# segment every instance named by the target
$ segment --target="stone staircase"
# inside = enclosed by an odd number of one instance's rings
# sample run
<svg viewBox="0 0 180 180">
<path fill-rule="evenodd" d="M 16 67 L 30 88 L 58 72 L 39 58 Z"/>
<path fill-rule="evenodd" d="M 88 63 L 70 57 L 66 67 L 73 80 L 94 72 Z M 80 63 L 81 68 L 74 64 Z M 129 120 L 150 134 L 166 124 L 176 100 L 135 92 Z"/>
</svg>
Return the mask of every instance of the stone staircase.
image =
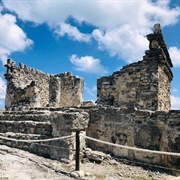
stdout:
<svg viewBox="0 0 180 180">
<path fill-rule="evenodd" d="M 15 139 L 28 140 L 33 140 L 46 139 L 53 138 L 53 129 L 51 115 L 53 112 L 49 110 L 45 109 L 28 109 L 30 110 L 18 111 L 5 111 L 0 114 L 0 136 L 2 137 Z M 47 158 L 55 159 L 60 160 L 69 159 L 72 152 L 69 145 L 71 143 L 67 139 L 43 142 L 24 142 L 9 140 L 1 138 L 0 139 L 0 144 L 25 150 Z M 65 135 L 68 135 L 67 131 Z"/>
</svg>

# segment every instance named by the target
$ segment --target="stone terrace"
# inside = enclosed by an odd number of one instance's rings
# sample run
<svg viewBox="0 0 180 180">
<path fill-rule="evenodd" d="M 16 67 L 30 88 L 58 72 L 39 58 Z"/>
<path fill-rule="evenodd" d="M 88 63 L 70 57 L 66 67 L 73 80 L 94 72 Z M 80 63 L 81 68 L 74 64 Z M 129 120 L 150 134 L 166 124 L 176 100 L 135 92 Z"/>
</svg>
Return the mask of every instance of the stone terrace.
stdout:
<svg viewBox="0 0 180 180">
<path fill-rule="evenodd" d="M 1 136 L 19 139 L 40 139 L 65 136 L 70 135 L 74 135 L 76 131 L 86 132 L 88 136 L 109 142 L 114 144 L 130 146 L 139 148 L 180 153 L 180 110 L 170 110 L 170 89 L 173 76 L 171 69 L 172 64 L 159 24 L 154 26 L 154 33 L 148 35 L 147 38 L 149 42 L 149 50 L 146 51 L 143 60 L 126 66 L 109 76 L 98 79 L 97 84 L 97 104 L 95 107 L 91 102 L 85 103 L 82 102 L 82 94 L 83 82 L 82 78 L 72 76 L 72 73 L 64 73 L 57 75 L 48 75 L 21 64 L 19 68 L 15 64 L 12 60 L 8 60 L 6 77 L 7 81 L 6 110 L 0 114 L 0 130 Z M 30 151 L 49 158 L 61 160 L 65 159 L 69 161 L 73 159 L 75 144 L 74 139 L 59 140 L 42 143 L 38 143 L 16 142 L 9 140 L 0 139 L 0 143 Z M 90 141 L 81 141 L 82 147 L 89 147 L 95 150 L 100 150 L 118 156 L 133 160 L 143 161 L 143 162 L 161 165 L 171 168 L 180 169 L 180 157 L 176 156 L 160 155 L 123 149 Z"/>
<path fill-rule="evenodd" d="M 66 109 L 54 108 L 33 108 L 28 110 L 22 111 L 6 111 L 0 114 L 0 136 L 18 139 L 30 140 L 47 139 L 56 137 L 60 137 L 69 135 L 73 135 L 77 130 L 85 130 L 87 127 L 89 118 L 89 114 L 83 110 L 71 108 Z M 72 160 L 74 154 L 74 150 L 75 146 L 74 138 L 70 138 L 72 139 L 67 139 L 51 141 L 39 143 L 20 142 L 16 142 L 9 140 L 0 139 L 0 143 L 6 145 L 30 151 L 39 155 L 50 158 L 59 160 L 62 159 Z"/>
</svg>

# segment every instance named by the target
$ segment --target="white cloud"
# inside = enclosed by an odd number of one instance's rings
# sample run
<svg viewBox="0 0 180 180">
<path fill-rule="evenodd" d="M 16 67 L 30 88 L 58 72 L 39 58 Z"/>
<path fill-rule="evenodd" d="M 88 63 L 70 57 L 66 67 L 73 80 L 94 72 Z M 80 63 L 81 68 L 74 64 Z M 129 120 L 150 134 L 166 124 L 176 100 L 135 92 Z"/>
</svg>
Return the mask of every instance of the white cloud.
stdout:
<svg viewBox="0 0 180 180">
<path fill-rule="evenodd" d="M 170 56 L 173 63 L 174 67 L 180 67 L 180 49 L 179 49 L 176 47 L 170 47 L 169 50 Z"/>
<path fill-rule="evenodd" d="M 4 80 L 0 77 L 0 98 L 1 100 L 5 98 L 6 88 L 6 84 Z"/>
<path fill-rule="evenodd" d="M 44 0 L 28 1 L 23 1 L 2 0 L 5 7 L 17 13 L 20 18 L 25 21 L 31 21 L 38 24 L 41 23 L 46 23 L 53 28 L 57 28 L 56 33 L 62 36 L 66 34 L 74 40 L 89 42 L 89 34 L 83 34 L 75 27 L 65 24 L 64 23 L 69 16 L 76 18 L 78 22 L 86 21 L 98 28 L 93 33 L 94 38 L 98 43 L 100 48 L 109 52 L 113 56 L 115 55 L 124 60 L 130 62 L 141 59 L 144 54 L 144 50 L 147 50 L 147 40 L 143 37 L 151 32 L 152 25 L 159 22 L 162 27 L 176 24 L 180 15 L 180 7 L 170 8 L 169 4 L 169 0 L 164 1 L 160 0 L 153 2 L 149 0 L 133 1 L 105 0 L 93 1 L 78 1 L 74 0 L 70 1 L 48 1 Z"/>
<path fill-rule="evenodd" d="M 76 28 L 78 27 L 74 27 L 69 24 L 65 23 L 61 23 L 60 26 L 58 26 L 54 32 L 55 34 L 56 35 L 61 36 L 59 37 L 66 35 L 71 39 L 74 40 L 81 42 L 86 42 L 86 43 L 90 42 L 91 38 L 91 35 L 82 33 Z"/>
<path fill-rule="evenodd" d="M 178 89 L 174 88 L 173 87 L 172 92 L 178 92 Z"/>
<path fill-rule="evenodd" d="M 172 95 L 171 98 L 171 109 L 176 109 L 180 110 L 180 97 L 177 97 Z"/>
<path fill-rule="evenodd" d="M 0 33 L 0 58 L 2 61 L 4 65 L 5 63 L 7 58 L 11 53 L 19 51 L 24 51 L 25 49 L 33 44 L 32 40 L 28 39 L 26 35 L 23 31 L 16 23 L 16 17 L 12 15 L 8 14 L 6 14 L 2 15 L 0 11 L 0 26 L 1 24 Z"/>
<path fill-rule="evenodd" d="M 123 59 L 130 63 L 131 62 L 139 60 L 141 60 L 142 56 L 144 53 L 145 47 L 148 47 L 148 43 L 147 39 L 136 30 L 132 29 L 132 27 L 128 25 L 124 25 L 119 28 L 108 30 L 104 33 L 98 29 L 94 30 L 93 33 L 93 37 L 97 40 L 100 49 L 107 50 L 112 56 L 117 55 L 118 57 Z"/>
<path fill-rule="evenodd" d="M 134 27 L 144 27 L 151 26 L 150 22 L 157 22 L 161 21 L 163 26 L 176 23 L 178 21 L 177 17 L 179 14 L 179 8 L 170 9 L 168 0 L 164 1 L 158 0 L 155 4 L 148 0 L 138 1 L 122 1 L 116 0 L 108 1 L 110 0 L 98 1 L 79 1 L 75 0 L 67 1 L 48 1 L 44 0 L 28 1 L 21 1 L 3 0 L 4 6 L 9 9 L 16 12 L 20 18 L 26 21 L 32 21 L 36 23 L 41 23 L 46 22 L 51 25 L 57 23 L 65 21 L 67 17 L 71 15 L 76 18 L 80 21 L 84 20 L 99 27 L 107 29 L 111 29 L 113 27 L 118 27 L 123 24 L 128 22 Z"/>
<path fill-rule="evenodd" d="M 103 75 L 107 73 L 107 70 L 100 64 L 100 60 L 98 59 L 96 59 L 91 56 L 85 56 L 79 57 L 75 54 L 70 57 L 70 59 L 71 63 L 75 65 L 76 70 L 84 72 L 96 74 L 101 75 Z"/>
</svg>

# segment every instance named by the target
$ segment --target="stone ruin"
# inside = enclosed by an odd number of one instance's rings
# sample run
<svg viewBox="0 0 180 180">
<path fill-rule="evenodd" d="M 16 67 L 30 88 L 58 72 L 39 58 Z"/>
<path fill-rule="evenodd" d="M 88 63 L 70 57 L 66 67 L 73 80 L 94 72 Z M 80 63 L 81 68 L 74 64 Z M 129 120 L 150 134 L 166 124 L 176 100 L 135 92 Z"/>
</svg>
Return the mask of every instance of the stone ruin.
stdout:
<svg viewBox="0 0 180 180">
<path fill-rule="evenodd" d="M 6 66 L 7 70 L 5 77 L 7 81 L 7 87 L 5 104 L 5 108 L 24 107 L 45 107 L 49 106 L 54 107 L 68 107 L 73 106 L 78 107 L 82 105 L 83 99 L 82 95 L 83 93 L 84 82 L 82 78 L 74 76 L 70 72 L 58 74 L 57 75 L 47 74 L 33 68 L 30 68 L 25 65 L 20 63 L 18 68 L 14 61 L 8 58 Z"/>
<path fill-rule="evenodd" d="M 149 50 L 145 51 L 145 55 L 142 61 L 136 62 L 129 65 L 123 67 L 121 71 L 114 72 L 111 76 L 99 78 L 97 82 L 97 103 L 104 105 L 110 105 L 118 107 L 136 107 L 137 109 L 160 110 L 170 110 L 170 92 L 171 82 L 173 75 L 171 70 L 172 64 L 165 42 L 161 33 L 156 33 L 147 35 L 147 39 L 149 40 Z"/>
<path fill-rule="evenodd" d="M 175 152 L 180 153 L 180 110 L 170 110 L 170 89 L 173 76 L 171 69 L 173 67 L 159 24 L 154 26 L 154 32 L 146 36 L 149 42 L 149 50 L 145 51 L 145 55 L 141 61 L 127 65 L 120 70 L 107 77 L 103 77 L 97 80 L 97 105 L 82 102 L 82 97 L 83 79 L 78 77 L 73 76 L 69 73 L 65 73 L 57 75 L 49 75 L 28 67 L 21 64 L 18 68 L 12 60 L 8 60 L 7 65 L 7 72 L 4 77 L 7 79 L 6 110 L 0 113 L 0 136 L 9 137 L 19 139 L 40 139 L 73 135 L 76 131 L 80 131 L 88 136 L 111 143 L 159 151 Z M 94 150 L 99 150 L 119 157 L 173 168 L 180 169 L 180 157 L 130 150 L 103 144 L 94 141 L 81 139 L 81 148 L 89 147 Z M 4 144 L 13 147 L 19 148 L 50 158 L 60 160 L 72 160 L 74 157 L 75 140 L 73 138 L 40 143 L 18 142 L 0 138 L 0 144 Z"/>
</svg>

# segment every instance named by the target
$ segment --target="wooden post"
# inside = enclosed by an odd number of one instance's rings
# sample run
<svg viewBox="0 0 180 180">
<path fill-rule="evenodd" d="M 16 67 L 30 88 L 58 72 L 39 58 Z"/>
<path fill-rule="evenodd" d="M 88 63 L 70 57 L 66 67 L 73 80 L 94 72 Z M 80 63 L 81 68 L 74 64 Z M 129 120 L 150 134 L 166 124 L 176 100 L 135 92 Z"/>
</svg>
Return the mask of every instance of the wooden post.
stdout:
<svg viewBox="0 0 180 180">
<path fill-rule="evenodd" d="M 79 135 L 80 131 L 77 131 L 76 134 L 76 157 L 75 162 L 76 160 L 75 167 L 75 171 L 79 171 L 80 169 L 80 139 Z"/>
</svg>

